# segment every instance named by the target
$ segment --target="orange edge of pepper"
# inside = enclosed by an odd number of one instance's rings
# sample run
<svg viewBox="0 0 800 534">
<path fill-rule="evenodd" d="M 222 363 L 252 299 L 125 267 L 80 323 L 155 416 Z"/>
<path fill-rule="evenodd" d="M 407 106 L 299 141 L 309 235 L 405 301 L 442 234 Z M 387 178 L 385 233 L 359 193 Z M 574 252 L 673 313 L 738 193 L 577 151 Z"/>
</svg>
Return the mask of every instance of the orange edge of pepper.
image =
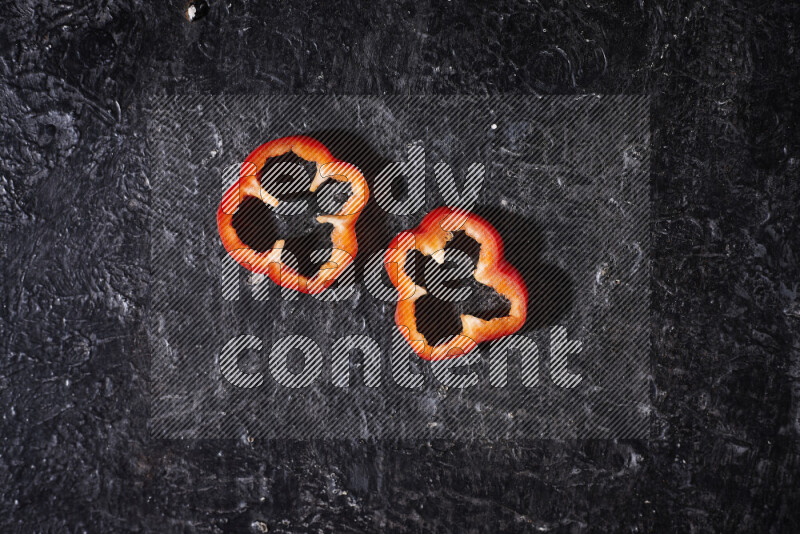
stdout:
<svg viewBox="0 0 800 534">
<path fill-rule="evenodd" d="M 251 152 L 242 164 L 238 180 L 224 193 L 217 211 L 217 225 L 224 248 L 235 261 L 252 272 L 269 276 L 272 281 L 283 287 L 314 295 L 327 289 L 352 261 L 358 251 L 355 224 L 369 197 L 369 190 L 364 176 L 355 165 L 336 159 L 322 143 L 308 136 L 290 136 L 273 140 L 261 145 Z M 258 175 L 268 159 L 285 154 L 290 151 L 302 159 L 316 163 L 316 172 L 309 189 L 313 193 L 330 178 L 351 184 L 352 194 L 337 214 L 317 216 L 319 224 L 333 224 L 331 236 L 332 245 L 331 256 L 310 279 L 280 260 L 285 241 L 279 238 L 269 251 L 257 252 L 243 243 L 238 236 L 232 224 L 233 216 L 246 197 L 254 197 L 274 208 L 281 202 L 262 188 Z"/>
<path fill-rule="evenodd" d="M 524 325 L 527 313 L 528 291 L 522 276 L 504 257 L 502 237 L 486 219 L 462 209 L 444 206 L 433 210 L 424 217 L 418 226 L 395 237 L 384 256 L 384 264 L 390 279 L 398 292 L 395 321 L 402 335 L 418 356 L 427 361 L 443 360 L 463 356 L 473 350 L 480 343 L 494 340 L 515 333 Z M 511 308 L 508 316 L 484 320 L 468 314 L 461 314 L 462 332 L 448 341 L 432 347 L 417 328 L 415 312 L 415 301 L 427 293 L 425 289 L 416 285 L 405 271 L 406 254 L 415 249 L 427 256 L 431 256 L 439 263 L 444 263 L 444 248 L 456 231 L 463 231 L 480 244 L 479 258 L 473 276 L 478 282 L 491 287 L 511 302 Z"/>
</svg>

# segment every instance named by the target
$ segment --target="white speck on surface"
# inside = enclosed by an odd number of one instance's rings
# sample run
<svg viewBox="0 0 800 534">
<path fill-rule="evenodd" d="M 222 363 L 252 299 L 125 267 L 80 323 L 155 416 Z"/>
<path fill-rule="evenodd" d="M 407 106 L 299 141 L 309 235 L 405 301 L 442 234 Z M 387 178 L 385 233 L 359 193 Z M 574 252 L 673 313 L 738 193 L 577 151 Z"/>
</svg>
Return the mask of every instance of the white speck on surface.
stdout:
<svg viewBox="0 0 800 534">
<path fill-rule="evenodd" d="M 193 4 L 191 7 L 190 5 L 187 11 L 187 15 L 189 20 L 192 21 L 195 19 L 196 15 L 196 8 Z"/>
<path fill-rule="evenodd" d="M 496 130 L 497 128 L 497 124 L 492 124 L 491 127 L 492 130 Z"/>
<path fill-rule="evenodd" d="M 595 275 L 596 284 L 599 285 L 602 283 L 602 278 L 606 275 L 608 267 L 608 263 L 602 263 L 597 269 Z"/>
</svg>

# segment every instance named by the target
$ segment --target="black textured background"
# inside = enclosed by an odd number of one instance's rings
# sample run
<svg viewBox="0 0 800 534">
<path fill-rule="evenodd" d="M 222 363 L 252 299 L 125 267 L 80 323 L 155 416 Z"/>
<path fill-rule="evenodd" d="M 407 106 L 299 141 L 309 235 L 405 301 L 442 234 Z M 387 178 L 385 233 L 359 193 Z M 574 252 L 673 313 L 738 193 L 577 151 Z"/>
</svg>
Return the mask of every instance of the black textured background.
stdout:
<svg viewBox="0 0 800 534">
<path fill-rule="evenodd" d="M 235 532 L 490 531 L 797 531 L 800 527 L 800 386 L 798 226 L 800 140 L 797 131 L 798 8 L 790 2 L 708 2 L 709 6 L 686 2 L 507 2 L 479 7 L 450 2 L 337 3 L 211 2 L 207 16 L 190 24 L 182 2 L 93 1 L 82 4 L 21 0 L 2 3 L 0 15 L 0 215 L 2 223 L 2 364 L 0 368 L 0 530 L 11 532 Z M 648 93 L 652 95 L 653 152 L 653 441 L 549 441 L 461 446 L 446 442 L 166 442 L 147 439 L 149 357 L 143 332 L 148 296 L 148 171 L 143 103 L 145 95 L 178 91 L 374 94 L 489 93 Z"/>
</svg>

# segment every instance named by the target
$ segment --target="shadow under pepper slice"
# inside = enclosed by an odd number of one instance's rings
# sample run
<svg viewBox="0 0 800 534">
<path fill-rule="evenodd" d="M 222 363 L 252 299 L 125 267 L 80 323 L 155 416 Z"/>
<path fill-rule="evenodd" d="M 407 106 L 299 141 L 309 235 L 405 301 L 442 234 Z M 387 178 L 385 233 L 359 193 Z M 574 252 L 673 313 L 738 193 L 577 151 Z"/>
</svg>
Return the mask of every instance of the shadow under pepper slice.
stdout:
<svg viewBox="0 0 800 534">
<path fill-rule="evenodd" d="M 526 319 L 528 295 L 525 283 L 518 271 L 504 259 L 502 238 L 494 227 L 483 218 L 458 208 L 440 207 L 427 214 L 416 228 L 399 234 L 390 244 L 384 258 L 384 263 L 390 279 L 398 292 L 395 321 L 403 336 L 415 352 L 424 360 L 438 360 L 452 358 L 467 354 L 480 343 L 497 339 L 514 333 L 522 327 Z M 460 334 L 445 342 L 432 347 L 418 330 L 415 312 L 415 301 L 428 293 L 425 289 L 415 284 L 404 268 L 408 253 L 414 249 L 442 264 L 445 260 L 445 247 L 456 231 L 463 231 L 480 245 L 479 258 L 473 275 L 476 281 L 492 288 L 511 302 L 508 316 L 484 320 L 468 314 L 461 314 L 462 330 Z"/>
<path fill-rule="evenodd" d="M 274 140 L 259 146 L 248 156 L 242 165 L 239 180 L 225 192 L 217 212 L 218 229 L 224 247 L 233 259 L 252 272 L 268 275 L 272 281 L 281 286 L 309 294 L 317 294 L 327 289 L 353 260 L 358 249 L 355 227 L 356 222 L 368 199 L 369 193 L 367 183 L 359 169 L 354 165 L 336 159 L 322 143 L 308 136 L 291 136 Z M 353 192 L 337 214 L 319 215 L 316 219 L 320 224 L 333 224 L 331 236 L 332 245 L 331 256 L 311 278 L 307 278 L 281 260 L 285 240 L 279 238 L 268 252 L 257 252 L 243 243 L 233 227 L 232 218 L 245 198 L 254 197 L 274 208 L 281 202 L 261 187 L 258 175 L 268 159 L 286 154 L 290 151 L 302 159 L 316 163 L 316 173 L 308 189 L 313 193 L 328 179 L 350 183 Z"/>
</svg>

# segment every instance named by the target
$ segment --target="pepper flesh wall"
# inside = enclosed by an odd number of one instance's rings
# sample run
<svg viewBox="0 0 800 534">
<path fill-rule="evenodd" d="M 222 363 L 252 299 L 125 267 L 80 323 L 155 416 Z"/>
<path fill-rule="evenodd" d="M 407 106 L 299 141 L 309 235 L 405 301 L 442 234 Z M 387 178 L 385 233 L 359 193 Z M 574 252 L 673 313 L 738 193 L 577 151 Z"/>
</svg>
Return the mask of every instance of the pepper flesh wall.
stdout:
<svg viewBox="0 0 800 534">
<path fill-rule="evenodd" d="M 241 265 L 253 272 L 267 275 L 278 285 L 304 293 L 315 295 L 327 289 L 354 259 L 358 249 L 355 224 L 369 197 L 369 190 L 364 176 L 355 165 L 336 159 L 322 143 L 308 136 L 291 136 L 274 140 L 261 145 L 250 154 L 241 166 L 239 180 L 225 192 L 217 212 L 218 229 L 223 245 L 230 256 Z M 290 151 L 302 159 L 316 163 L 316 173 L 308 189 L 313 193 L 328 179 L 350 183 L 353 192 L 337 214 L 319 215 L 316 219 L 319 224 L 333 224 L 331 236 L 332 245 L 331 256 L 311 278 L 307 278 L 281 260 L 285 240 L 279 238 L 268 252 L 257 252 L 246 245 L 240 240 L 232 224 L 232 218 L 245 198 L 254 197 L 274 208 L 281 202 L 261 187 L 258 174 L 269 158 L 280 156 Z"/>
<path fill-rule="evenodd" d="M 426 360 L 438 360 L 452 358 L 467 354 L 480 343 L 497 339 L 515 333 L 522 327 L 526 320 L 528 293 L 523 279 L 517 270 L 504 259 L 502 237 L 486 219 L 459 208 L 440 207 L 427 214 L 416 228 L 402 233 L 395 237 L 385 255 L 384 263 L 390 279 L 398 291 L 395 321 L 401 333 L 417 355 Z M 408 253 L 414 249 L 442 264 L 445 259 L 445 247 L 456 231 L 462 231 L 480 244 L 479 258 L 473 275 L 476 281 L 492 288 L 511 302 L 509 316 L 484 320 L 468 314 L 461 314 L 462 332 L 448 341 L 432 347 L 423 335 L 418 331 L 415 313 L 415 301 L 427 293 L 425 289 L 415 284 L 405 270 L 405 263 Z"/>
</svg>

